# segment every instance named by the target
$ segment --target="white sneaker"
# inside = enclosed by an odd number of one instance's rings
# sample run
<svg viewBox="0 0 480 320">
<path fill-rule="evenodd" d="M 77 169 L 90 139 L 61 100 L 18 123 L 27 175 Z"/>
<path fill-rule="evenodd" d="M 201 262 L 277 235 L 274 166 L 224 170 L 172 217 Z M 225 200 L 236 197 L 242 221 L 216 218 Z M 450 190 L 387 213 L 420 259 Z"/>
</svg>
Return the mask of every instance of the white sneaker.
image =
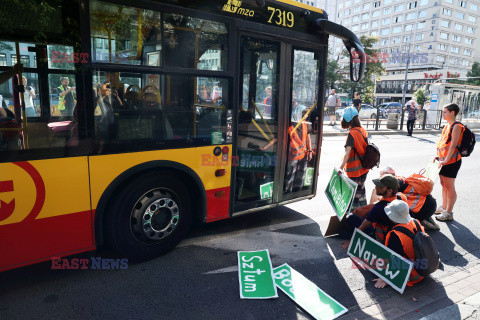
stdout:
<svg viewBox="0 0 480 320">
<path fill-rule="evenodd" d="M 424 226 L 426 230 L 437 230 L 435 226 L 427 220 L 421 220 L 420 223 Z"/>
<path fill-rule="evenodd" d="M 429 217 L 427 221 L 433 225 L 435 227 L 437 231 L 440 230 L 440 226 L 434 221 L 432 217 Z"/>
<path fill-rule="evenodd" d="M 449 213 L 445 211 L 443 212 L 437 216 L 436 217 L 437 220 L 440 221 L 452 221 L 453 219 L 453 213 Z"/>
<path fill-rule="evenodd" d="M 434 214 L 440 214 L 447 211 L 446 210 L 446 209 L 441 206 L 439 206 L 436 210 Z"/>
</svg>

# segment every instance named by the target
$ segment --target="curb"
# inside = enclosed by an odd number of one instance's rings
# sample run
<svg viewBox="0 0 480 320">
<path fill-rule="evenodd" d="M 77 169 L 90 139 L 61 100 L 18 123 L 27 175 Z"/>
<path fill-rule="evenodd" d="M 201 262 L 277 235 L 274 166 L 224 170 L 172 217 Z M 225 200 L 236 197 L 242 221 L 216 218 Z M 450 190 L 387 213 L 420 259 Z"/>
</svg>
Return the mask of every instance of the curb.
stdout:
<svg viewBox="0 0 480 320">
<path fill-rule="evenodd" d="M 371 135 L 406 135 L 407 131 L 369 131 L 367 130 L 368 134 Z M 346 136 L 347 132 L 348 131 L 344 131 L 340 132 L 323 132 L 323 136 Z M 424 130 L 426 131 L 421 130 L 423 131 L 414 131 L 414 134 L 437 134 L 441 133 L 441 130 L 434 130 L 436 131 L 430 130 Z"/>
</svg>

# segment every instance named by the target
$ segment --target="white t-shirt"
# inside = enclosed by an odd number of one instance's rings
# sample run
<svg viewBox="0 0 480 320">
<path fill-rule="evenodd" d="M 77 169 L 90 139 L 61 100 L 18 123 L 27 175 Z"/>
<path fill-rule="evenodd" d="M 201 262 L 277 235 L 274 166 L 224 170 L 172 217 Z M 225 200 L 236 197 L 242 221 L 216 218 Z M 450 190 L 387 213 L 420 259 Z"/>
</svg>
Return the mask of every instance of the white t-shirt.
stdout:
<svg viewBox="0 0 480 320">
<path fill-rule="evenodd" d="M 24 93 L 25 103 L 25 107 L 28 108 L 34 108 L 33 98 L 31 94 L 30 94 L 26 89 Z M 33 94 L 35 94 L 35 89 L 34 91 L 33 87 L 30 87 Z"/>
</svg>

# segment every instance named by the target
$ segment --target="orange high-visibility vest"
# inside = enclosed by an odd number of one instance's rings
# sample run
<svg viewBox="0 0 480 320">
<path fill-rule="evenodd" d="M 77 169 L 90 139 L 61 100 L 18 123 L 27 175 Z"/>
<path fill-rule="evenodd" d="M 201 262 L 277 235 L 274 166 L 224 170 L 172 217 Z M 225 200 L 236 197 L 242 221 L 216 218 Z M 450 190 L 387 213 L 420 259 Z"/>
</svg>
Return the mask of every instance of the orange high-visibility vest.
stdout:
<svg viewBox="0 0 480 320">
<path fill-rule="evenodd" d="M 451 144 L 451 138 L 448 142 L 452 126 L 448 123 L 444 128 L 440 139 L 437 144 L 437 154 L 439 161 L 443 161 L 446 157 Z M 455 150 L 451 157 L 446 164 L 446 165 L 454 163 L 461 159 L 461 155 L 459 152 L 458 148 L 455 148 Z M 462 130 L 458 143 L 457 147 L 461 146 L 460 145 L 463 137 L 464 128 L 463 124 L 457 122 L 456 124 L 460 126 Z"/>
<path fill-rule="evenodd" d="M 290 137 L 290 155 L 291 159 L 296 160 L 304 159 L 307 149 L 308 128 L 307 124 L 304 122 L 302 122 L 302 138 L 298 137 L 297 131 L 293 131 L 294 126 L 289 126 L 288 133 Z"/>
<path fill-rule="evenodd" d="M 410 210 L 411 210 L 415 213 L 418 213 L 423 206 L 425 202 L 426 198 L 426 196 L 418 194 L 413 187 L 414 186 L 408 185 L 404 192 L 407 198 L 407 201 L 406 201 L 409 206 Z"/>
<path fill-rule="evenodd" d="M 400 240 L 405 254 L 405 258 L 409 259 L 411 261 L 415 261 L 415 256 L 414 251 L 413 240 L 402 232 L 392 229 L 387 235 L 385 245 L 388 246 L 388 245 L 392 231 L 396 233 Z M 412 219 L 409 223 L 403 224 L 399 224 L 396 226 L 402 226 L 409 230 L 414 234 L 417 232 L 425 232 L 424 227 L 418 224 L 422 230 L 416 230 L 415 219 Z M 424 277 L 418 274 L 415 268 L 412 269 L 409 280 L 407 283 L 408 286 L 412 286 L 412 285 L 421 281 Z"/>
<path fill-rule="evenodd" d="M 370 170 L 362 167 L 360 157 L 358 156 L 363 156 L 365 153 L 367 144 L 366 143 L 364 137 L 366 138 L 369 135 L 363 127 L 351 128 L 350 133 L 354 139 L 354 146 L 355 150 L 353 149 L 350 151 L 346 166 L 346 172 L 348 177 L 359 177 L 366 173 Z"/>
</svg>

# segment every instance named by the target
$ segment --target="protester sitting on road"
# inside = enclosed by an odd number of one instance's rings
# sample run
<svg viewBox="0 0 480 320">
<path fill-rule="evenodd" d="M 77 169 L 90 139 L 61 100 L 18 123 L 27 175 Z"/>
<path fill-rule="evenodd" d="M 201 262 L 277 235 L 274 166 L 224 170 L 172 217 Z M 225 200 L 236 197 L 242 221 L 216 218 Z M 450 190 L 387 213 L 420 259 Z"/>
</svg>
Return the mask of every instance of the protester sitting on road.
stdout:
<svg viewBox="0 0 480 320">
<path fill-rule="evenodd" d="M 379 179 L 374 179 L 372 180 L 375 185 L 376 193 L 383 197 L 380 201 L 376 203 L 364 218 L 353 212 L 348 215 L 346 219 L 349 225 L 353 228 L 358 228 L 362 231 L 368 234 L 383 244 L 387 233 L 394 224 L 387 218 L 385 211 L 385 207 L 391 202 L 396 199 L 407 200 L 404 194 L 398 192 L 399 184 L 398 179 L 394 176 L 390 174 L 386 174 Z M 341 249 L 347 249 L 350 241 L 344 241 L 341 245 Z"/>
<path fill-rule="evenodd" d="M 418 232 L 425 232 L 424 228 L 420 224 L 416 219 L 411 218 L 408 205 L 406 202 L 399 200 L 395 200 L 385 207 L 385 214 L 394 226 L 388 233 L 386 236 L 385 245 L 392 250 L 410 261 L 415 261 L 415 256 L 413 242 L 411 238 L 402 232 L 394 228 L 400 226 L 405 228 L 415 234 Z M 412 268 L 409 279 L 406 286 L 411 286 L 416 283 L 420 282 L 424 277 L 418 274 L 416 269 Z M 385 288 L 388 284 L 383 280 L 379 278 L 372 280 L 376 282 L 375 287 L 378 288 Z"/>
<path fill-rule="evenodd" d="M 358 115 L 357 109 L 353 107 L 349 107 L 345 109 L 341 123 L 343 129 L 349 129 L 349 133 L 345 145 L 345 152 L 342 163 L 339 168 L 341 170 L 345 169 L 347 176 L 352 180 L 357 183 L 357 187 L 354 200 L 353 199 L 352 209 L 365 205 L 366 205 L 366 201 L 365 186 L 364 186 L 369 169 L 363 168 L 359 158 L 365 154 L 367 145 L 366 138 L 369 136 L 365 129 L 361 126 Z"/>
<path fill-rule="evenodd" d="M 405 177 L 396 176 L 395 170 L 389 166 L 380 171 L 380 178 L 386 174 L 392 174 L 399 180 L 399 192 L 404 194 L 407 198 L 406 202 L 410 207 L 410 213 L 412 217 L 420 221 L 423 226 L 430 230 L 441 230 L 437 223 L 435 223 L 432 217 L 436 209 L 437 203 L 435 198 L 431 194 L 423 195 L 415 191 L 414 187 L 408 183 Z M 376 189 L 373 189 L 370 202 L 371 204 L 381 200 L 381 196 L 376 194 Z M 356 214 L 359 215 L 367 210 L 371 209 L 371 205 L 368 205 L 364 208 L 358 208 Z"/>
<path fill-rule="evenodd" d="M 453 208 L 457 198 L 457 194 L 455 188 L 455 180 L 462 163 L 462 157 L 457 147 L 461 142 L 463 136 L 464 128 L 463 124 L 459 123 L 453 125 L 460 110 L 457 104 L 452 103 L 447 105 L 443 108 L 443 119 L 449 123 L 444 128 L 442 132 L 441 137 L 437 144 L 437 155 L 439 163 L 442 167 L 439 173 L 441 185 L 442 185 L 442 205 L 436 209 L 436 213 L 440 214 L 435 218 L 440 221 L 449 221 L 453 220 Z"/>
</svg>

